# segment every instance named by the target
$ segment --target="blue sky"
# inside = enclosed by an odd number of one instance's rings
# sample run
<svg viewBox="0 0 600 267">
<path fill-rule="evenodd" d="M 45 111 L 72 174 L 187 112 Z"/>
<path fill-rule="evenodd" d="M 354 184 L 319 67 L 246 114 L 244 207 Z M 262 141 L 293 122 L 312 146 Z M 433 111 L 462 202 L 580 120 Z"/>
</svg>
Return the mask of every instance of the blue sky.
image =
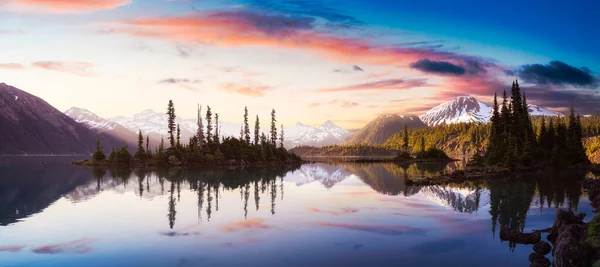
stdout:
<svg viewBox="0 0 600 267">
<path fill-rule="evenodd" d="M 87 108 L 103 117 L 130 115 L 146 109 L 163 110 L 167 99 L 173 99 L 182 117 L 194 117 L 196 102 L 213 107 L 225 121 L 237 122 L 244 106 L 263 117 L 274 107 L 284 124 L 304 123 L 316 125 L 328 119 L 346 127 L 360 127 L 378 115 L 390 113 L 408 113 L 420 115 L 432 107 L 460 95 L 472 95 L 489 104 L 494 93 L 509 88 L 511 81 L 518 78 L 530 102 L 563 112 L 573 98 L 578 111 L 587 114 L 600 113 L 599 73 L 600 69 L 600 31 L 594 18 L 600 5 L 597 1 L 505 1 L 498 3 L 483 1 L 326 1 L 277 1 L 255 0 L 243 1 L 87 0 L 3 0 L 0 4 L 0 50 L 0 81 L 20 88 L 41 97 L 63 111 L 73 106 Z M 132 101 L 141 95 L 148 96 L 142 101 Z"/>
</svg>

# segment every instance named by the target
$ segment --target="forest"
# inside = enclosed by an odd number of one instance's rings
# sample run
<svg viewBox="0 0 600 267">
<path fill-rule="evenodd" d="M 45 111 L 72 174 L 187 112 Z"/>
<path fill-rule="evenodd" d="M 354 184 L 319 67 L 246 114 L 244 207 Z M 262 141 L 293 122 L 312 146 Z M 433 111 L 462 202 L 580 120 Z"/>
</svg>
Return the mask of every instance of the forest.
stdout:
<svg viewBox="0 0 600 267">
<path fill-rule="evenodd" d="M 220 133 L 218 112 L 214 114 L 208 105 L 205 116 L 207 125 L 203 126 L 202 111 L 200 104 L 198 108 L 197 123 L 198 129 L 196 134 L 184 143 L 181 139 L 180 126 L 175 123 L 176 116 L 174 103 L 170 99 L 167 109 L 168 120 L 164 123 L 168 124 L 168 144 L 162 138 L 160 144 L 153 152 L 150 148 L 150 141 L 149 136 L 144 137 L 142 132 L 138 131 L 138 145 L 135 154 L 131 155 L 126 144 L 118 149 L 113 149 L 107 157 L 99 140 L 97 142 L 96 149 L 92 156 L 92 161 L 80 161 L 75 164 L 90 165 L 132 165 L 155 166 L 186 166 L 214 164 L 218 165 L 225 164 L 250 165 L 297 162 L 301 161 L 300 157 L 293 153 L 288 152 L 283 146 L 284 138 L 283 125 L 278 131 L 276 123 L 276 113 L 274 108 L 271 113 L 270 131 L 268 135 L 260 132 L 260 120 L 256 115 L 253 134 L 250 129 L 247 106 L 244 110 L 244 124 L 240 132 L 239 138 L 233 137 L 222 137 Z"/>
</svg>

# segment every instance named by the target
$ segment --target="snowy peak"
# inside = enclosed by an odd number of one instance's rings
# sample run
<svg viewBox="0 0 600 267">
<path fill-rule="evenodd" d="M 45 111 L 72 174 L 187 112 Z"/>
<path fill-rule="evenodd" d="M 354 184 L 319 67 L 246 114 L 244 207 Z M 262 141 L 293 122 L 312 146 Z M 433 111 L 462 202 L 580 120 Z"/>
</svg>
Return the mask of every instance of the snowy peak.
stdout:
<svg viewBox="0 0 600 267">
<path fill-rule="evenodd" d="M 286 137 L 285 146 L 289 148 L 300 146 L 323 146 L 339 144 L 343 143 L 350 134 L 348 131 L 334 124 L 332 121 L 328 120 L 317 128 L 298 123 L 294 126 L 285 129 Z"/>
<path fill-rule="evenodd" d="M 458 123 L 467 122 L 481 122 L 483 123 L 489 121 L 491 116 L 492 108 L 470 96 L 459 96 L 450 101 L 441 104 L 433 108 L 421 117 L 421 120 L 429 126 L 433 126 Z"/>
<path fill-rule="evenodd" d="M 77 122 L 86 125 L 88 128 L 93 129 L 99 132 L 107 131 L 115 129 L 118 125 L 111 121 L 102 118 L 98 116 L 92 112 L 86 109 L 73 107 L 63 113 L 70 117 Z"/>
<path fill-rule="evenodd" d="M 448 124 L 476 122 L 477 123 L 486 123 L 490 120 L 493 110 L 493 108 L 485 104 L 470 96 L 459 96 L 450 101 L 441 104 L 433 108 L 419 118 L 430 127 L 435 126 Z M 537 116 L 559 116 L 563 114 L 555 112 L 536 105 L 528 104 L 530 115 Z"/>
</svg>

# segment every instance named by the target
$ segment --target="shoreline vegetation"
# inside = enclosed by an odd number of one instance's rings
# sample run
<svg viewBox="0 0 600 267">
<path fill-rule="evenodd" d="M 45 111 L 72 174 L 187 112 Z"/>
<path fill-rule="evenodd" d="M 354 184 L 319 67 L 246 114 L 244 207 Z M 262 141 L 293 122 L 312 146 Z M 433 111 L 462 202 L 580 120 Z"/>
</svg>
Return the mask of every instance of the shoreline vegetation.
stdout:
<svg viewBox="0 0 600 267">
<path fill-rule="evenodd" d="M 168 139 L 170 146 L 166 146 L 163 138 L 153 153 L 150 148 L 149 136 L 144 137 L 140 129 L 138 133 L 138 148 L 133 156 L 126 145 L 118 149 L 113 149 L 107 158 L 103 150 L 101 142 L 97 139 L 96 149 L 92 156 L 92 160 L 82 160 L 71 162 L 75 165 L 103 167 L 150 167 L 154 168 L 173 167 L 256 166 L 292 164 L 302 162 L 301 158 L 292 152 L 288 152 L 283 146 L 285 134 L 282 125 L 278 132 L 276 121 L 276 114 L 274 108 L 271 113 L 271 122 L 269 135 L 260 132 L 260 121 L 258 115 L 256 117 L 253 136 L 251 136 L 248 120 L 248 108 L 244 108 L 244 124 L 240 130 L 240 137 L 221 137 L 220 132 L 218 112 L 214 114 L 214 126 L 213 122 L 213 114 L 209 105 L 207 106 L 206 117 L 206 128 L 203 124 L 201 106 L 198 104 L 197 132 L 185 145 L 180 139 L 181 133 L 179 125 L 175 123 L 176 114 L 173 102 L 169 100 L 167 111 Z"/>
</svg>

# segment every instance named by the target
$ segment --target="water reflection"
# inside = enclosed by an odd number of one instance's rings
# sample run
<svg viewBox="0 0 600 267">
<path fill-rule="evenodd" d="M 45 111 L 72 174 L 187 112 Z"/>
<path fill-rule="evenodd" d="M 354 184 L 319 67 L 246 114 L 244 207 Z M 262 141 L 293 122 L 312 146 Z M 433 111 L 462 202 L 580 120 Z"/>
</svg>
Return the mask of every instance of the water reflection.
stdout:
<svg viewBox="0 0 600 267">
<path fill-rule="evenodd" d="M 584 174 L 536 174 L 507 180 L 420 187 L 406 185 L 407 179 L 449 171 L 460 166 L 455 164 L 397 164 L 393 163 L 367 164 L 360 163 L 308 164 L 298 167 L 279 167 L 207 170 L 188 170 L 176 169 L 155 171 L 120 169 L 83 168 L 49 160 L 44 165 L 28 160 L 0 161 L 0 224 L 0 234 L 15 233 L 16 237 L 0 240 L 0 253 L 12 246 L 24 246 L 11 240 L 20 240 L 31 218 L 53 229 L 60 220 L 44 219 L 44 214 L 52 213 L 53 218 L 70 218 L 65 224 L 83 229 L 84 235 L 71 238 L 78 241 L 99 230 L 108 236 L 121 236 L 130 231 L 144 230 L 170 237 L 190 237 L 204 235 L 201 241 L 204 248 L 214 246 L 217 238 L 229 248 L 243 243 L 274 242 L 269 250 L 279 249 L 283 246 L 304 246 L 308 239 L 332 243 L 337 248 L 348 242 L 352 254 L 344 253 L 344 257 L 367 256 L 373 251 L 381 251 L 379 266 L 390 266 L 399 251 L 409 256 L 403 260 L 411 266 L 429 266 L 442 263 L 450 256 L 459 266 L 482 265 L 480 261 L 474 262 L 469 251 L 486 248 L 487 259 L 497 258 L 499 254 L 490 250 L 499 247 L 506 253 L 506 245 L 499 241 L 497 232 L 502 224 L 516 230 L 525 231 L 550 227 L 556 207 L 587 211 L 591 209 L 582 195 L 581 184 Z M 531 248 L 508 243 L 510 250 L 521 255 L 510 260 L 508 266 L 526 261 Z M 80 212 L 99 215 L 104 225 L 87 226 Z M 75 213 L 64 212 L 65 201 L 81 208 Z M 328 246 L 305 250 L 314 254 L 331 250 Z M 179 246 L 174 241 L 149 240 L 167 246 Z M 107 210 L 100 207 L 120 204 L 128 208 Z M 252 247 L 251 253 L 261 254 L 265 244 Z M 357 266 L 360 260 L 344 261 L 348 266 Z M 140 231 L 133 241 L 148 234 Z M 298 266 L 314 265 L 314 262 L 304 262 Z M 121 212 L 132 213 L 125 220 Z M 128 230 L 112 230 L 116 225 Z M 226 233 L 235 236 L 226 240 Z M 35 241 L 36 236 L 24 236 Z M 341 263 L 338 257 L 332 263 Z M 392 247 L 398 250 L 386 252 Z M 306 235 L 315 232 L 319 235 Z"/>
</svg>

